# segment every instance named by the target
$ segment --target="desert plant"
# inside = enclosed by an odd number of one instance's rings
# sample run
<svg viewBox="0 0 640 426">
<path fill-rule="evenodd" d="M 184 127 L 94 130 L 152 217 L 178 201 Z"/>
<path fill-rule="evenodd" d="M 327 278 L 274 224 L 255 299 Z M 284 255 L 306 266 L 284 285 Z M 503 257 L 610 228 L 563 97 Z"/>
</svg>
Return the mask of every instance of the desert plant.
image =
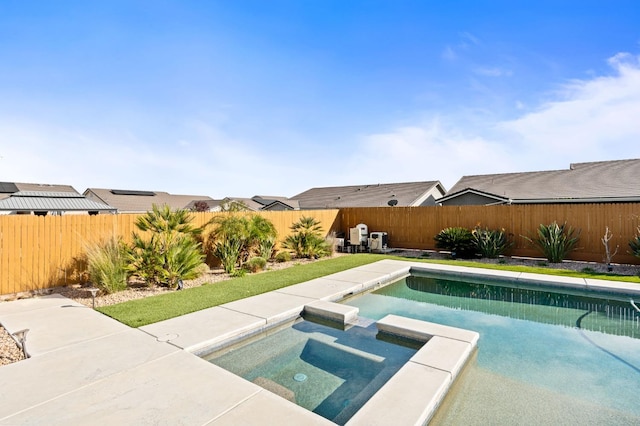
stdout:
<svg viewBox="0 0 640 426">
<path fill-rule="evenodd" d="M 630 252 L 633 256 L 640 257 L 640 226 L 638 226 L 636 236 L 629 242 Z"/>
<path fill-rule="evenodd" d="M 257 256 L 257 257 L 250 258 L 245 264 L 244 267 L 247 270 L 254 273 L 265 269 L 267 262 L 265 258 Z"/>
<path fill-rule="evenodd" d="M 291 261 L 292 258 L 290 253 L 287 251 L 280 251 L 282 252 L 278 252 L 274 258 L 276 262 L 280 263 L 285 262 Z"/>
<path fill-rule="evenodd" d="M 126 268 L 127 263 L 126 256 L 126 245 L 119 238 L 113 237 L 87 248 L 87 252 L 88 270 L 92 281 L 95 286 L 106 293 L 113 293 L 126 289 L 128 276 Z"/>
<path fill-rule="evenodd" d="M 511 243 L 508 239 L 504 229 L 496 230 L 491 230 L 487 228 L 482 228 L 476 227 L 472 232 L 472 241 L 475 247 L 475 251 L 483 257 L 492 258 L 496 258 L 505 253 L 511 245 Z"/>
<path fill-rule="evenodd" d="M 237 266 L 241 267 L 250 258 L 256 255 L 266 259 L 270 258 L 275 244 L 277 232 L 271 221 L 259 215 L 249 217 L 233 214 L 229 215 L 218 216 L 211 222 L 216 227 L 210 232 L 206 246 L 208 251 L 219 259 L 226 273 L 232 273 Z"/>
<path fill-rule="evenodd" d="M 537 230 L 537 236 L 533 238 L 523 237 L 526 239 L 540 250 L 547 260 L 552 263 L 558 263 L 562 261 L 568 253 L 575 249 L 579 239 L 580 231 L 567 226 L 566 222 L 560 226 L 555 221 L 548 225 L 541 224 Z"/>
<path fill-rule="evenodd" d="M 140 231 L 147 232 L 150 237 L 146 239 L 134 231 L 133 238 L 133 244 L 128 256 L 130 261 L 129 270 L 150 284 L 166 283 L 169 287 L 175 287 L 180 279 L 187 279 L 194 278 L 201 269 L 204 257 L 201 251 L 200 243 L 195 240 L 195 236 L 201 233 L 201 229 L 191 225 L 192 217 L 186 210 L 173 210 L 167 205 L 160 207 L 153 205 L 152 210 L 141 216 L 136 221 L 136 226 Z"/>
<path fill-rule="evenodd" d="M 265 217 L 258 215 L 253 215 L 249 222 L 249 255 L 252 252 L 265 259 L 271 259 L 277 236 L 277 231 L 273 223 Z"/>
<path fill-rule="evenodd" d="M 302 216 L 300 220 L 291 226 L 293 233 L 286 238 L 282 246 L 294 253 L 296 257 L 305 258 L 317 258 L 326 256 L 331 253 L 331 247 L 322 236 L 322 228 L 319 222 L 315 218 Z"/>
<path fill-rule="evenodd" d="M 469 229 L 462 227 L 451 227 L 441 230 L 434 238 L 436 242 L 436 247 L 442 249 L 450 251 L 453 258 L 459 257 L 464 258 L 472 257 L 475 253 L 475 248 L 472 239 L 472 234 Z"/>
</svg>

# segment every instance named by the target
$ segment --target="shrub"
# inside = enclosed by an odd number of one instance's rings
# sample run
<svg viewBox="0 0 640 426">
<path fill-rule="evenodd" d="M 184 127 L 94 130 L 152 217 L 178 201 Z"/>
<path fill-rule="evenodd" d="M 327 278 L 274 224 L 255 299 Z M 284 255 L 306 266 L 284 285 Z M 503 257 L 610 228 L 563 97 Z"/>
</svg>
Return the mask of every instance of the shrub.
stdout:
<svg viewBox="0 0 640 426">
<path fill-rule="evenodd" d="M 451 251 L 452 257 L 456 257 L 467 258 L 472 257 L 475 253 L 475 248 L 472 239 L 472 234 L 469 229 L 462 227 L 451 227 L 441 230 L 434 238 L 436 242 L 436 247 L 445 250 Z"/>
<path fill-rule="evenodd" d="M 322 236 L 322 229 L 319 222 L 315 218 L 303 216 L 300 220 L 291 226 L 293 233 L 286 238 L 283 244 L 283 247 L 293 252 L 297 257 L 306 258 L 317 258 L 327 256 L 331 253 L 331 246 L 326 242 Z"/>
<path fill-rule="evenodd" d="M 114 237 L 87 248 L 88 269 L 91 279 L 94 285 L 101 290 L 107 293 L 113 293 L 126 289 L 128 276 L 126 267 L 127 263 L 126 252 L 127 248 L 121 240 Z"/>
<path fill-rule="evenodd" d="M 637 230 L 637 235 L 629 242 L 630 252 L 632 254 L 637 257 L 640 257 L 640 225 Z"/>
<path fill-rule="evenodd" d="M 575 249 L 579 240 L 580 230 L 577 231 L 570 227 L 567 228 L 566 221 L 562 226 L 554 222 L 548 225 L 541 224 L 537 231 L 537 236 L 534 238 L 524 237 L 539 249 L 549 262 L 554 263 L 558 263 L 562 261 L 568 253 Z"/>
<path fill-rule="evenodd" d="M 134 232 L 132 247 L 128 254 L 130 264 L 128 269 L 133 273 L 146 281 L 149 285 L 161 283 L 165 283 L 171 287 L 175 287 L 180 279 L 186 279 L 195 278 L 202 269 L 204 257 L 201 251 L 201 244 L 195 240 L 195 236 L 200 234 L 202 230 L 191 225 L 192 217 L 190 213 L 185 210 L 173 210 L 167 205 L 160 207 L 153 205 L 152 210 L 136 220 L 136 227 L 143 232 L 147 232 L 149 236 L 148 240 Z"/>
<path fill-rule="evenodd" d="M 278 253 L 277 254 L 274 259 L 275 259 L 275 261 L 279 263 L 291 261 L 292 258 L 290 253 L 287 251 L 282 251 Z"/>
<path fill-rule="evenodd" d="M 490 230 L 486 228 L 482 229 L 477 226 L 472 232 L 472 241 L 475 247 L 475 251 L 483 257 L 492 258 L 496 258 L 505 253 L 511 245 L 505 233 L 504 229 L 498 230 Z"/>
<path fill-rule="evenodd" d="M 265 258 L 257 256 L 250 259 L 246 262 L 244 266 L 246 270 L 247 270 L 254 273 L 265 269 L 267 262 Z"/>
<path fill-rule="evenodd" d="M 233 214 L 225 216 L 217 216 L 213 222 L 217 227 L 208 235 L 207 250 L 220 260 L 225 272 L 230 273 L 234 272 L 237 266 L 241 266 L 254 255 L 267 259 L 271 258 L 277 235 L 275 227 L 271 221 L 259 215 L 254 215 L 249 218 Z"/>
</svg>

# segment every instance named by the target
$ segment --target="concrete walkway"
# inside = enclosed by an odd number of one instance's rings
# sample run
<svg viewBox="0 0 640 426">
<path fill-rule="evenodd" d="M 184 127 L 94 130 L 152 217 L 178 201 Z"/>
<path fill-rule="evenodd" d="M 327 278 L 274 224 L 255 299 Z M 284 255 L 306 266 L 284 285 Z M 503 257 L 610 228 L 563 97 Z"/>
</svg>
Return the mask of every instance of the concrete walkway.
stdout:
<svg viewBox="0 0 640 426">
<path fill-rule="evenodd" d="M 318 300 L 340 300 L 345 294 L 356 293 L 371 285 L 378 285 L 391 277 L 408 270 L 410 266 L 394 262 L 343 272 L 277 291 L 212 308 L 137 329 L 133 329 L 71 300 L 55 295 L 0 303 L 0 322 L 9 333 L 28 328 L 27 348 L 32 358 L 0 368 L 0 425 L 33 424 L 112 424 L 259 425 L 308 424 L 329 425 L 333 423 L 195 356 L 192 352 L 197 352 L 256 331 L 278 321 L 299 315 L 305 304 Z"/>
<path fill-rule="evenodd" d="M 28 327 L 27 348 L 32 357 L 20 362 L 0 367 L 0 425 L 136 424 L 237 425 L 334 424 L 327 420 L 230 373 L 194 355 L 267 328 L 275 323 L 299 315 L 306 304 L 319 300 L 335 301 L 380 285 L 408 273 L 412 266 L 455 273 L 468 272 L 469 268 L 385 260 L 261 295 L 241 300 L 135 329 L 130 328 L 97 312 L 58 295 L 0 303 L 0 323 L 11 333 Z M 522 274 L 482 270 L 482 273 L 517 280 Z M 587 280 L 565 279 L 577 286 L 604 286 Z M 528 277 L 541 282 L 546 280 L 539 277 Z"/>
</svg>

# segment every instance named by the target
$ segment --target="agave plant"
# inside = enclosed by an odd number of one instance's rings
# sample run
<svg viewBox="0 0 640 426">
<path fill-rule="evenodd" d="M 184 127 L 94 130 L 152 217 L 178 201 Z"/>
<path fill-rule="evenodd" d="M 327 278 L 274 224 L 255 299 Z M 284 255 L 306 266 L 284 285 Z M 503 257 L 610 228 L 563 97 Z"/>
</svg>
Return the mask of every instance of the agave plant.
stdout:
<svg viewBox="0 0 640 426">
<path fill-rule="evenodd" d="M 566 257 L 568 253 L 575 249 L 579 239 L 580 231 L 567 226 L 566 222 L 560 226 L 555 221 L 548 225 L 541 224 L 537 231 L 537 236 L 534 238 L 524 237 L 531 243 L 539 249 L 550 263 L 559 263 Z"/>
<path fill-rule="evenodd" d="M 481 229 L 483 228 L 476 227 L 472 232 L 472 241 L 475 247 L 477 253 L 478 253 L 483 257 L 492 258 L 496 258 L 505 253 L 510 248 L 511 244 L 506 235 L 504 229 L 496 230 L 491 230 L 487 228 Z"/>
</svg>

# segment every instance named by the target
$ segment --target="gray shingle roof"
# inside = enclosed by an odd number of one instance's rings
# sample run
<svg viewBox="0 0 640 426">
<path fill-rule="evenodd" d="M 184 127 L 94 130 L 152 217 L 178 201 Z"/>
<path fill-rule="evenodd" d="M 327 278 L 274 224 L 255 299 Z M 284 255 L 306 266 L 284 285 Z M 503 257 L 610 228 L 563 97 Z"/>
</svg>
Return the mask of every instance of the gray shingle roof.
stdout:
<svg viewBox="0 0 640 426">
<path fill-rule="evenodd" d="M 196 195 L 177 195 L 159 191 L 137 191 L 115 190 L 113 194 L 112 189 L 98 188 L 88 188 L 84 193 L 87 197 L 107 204 L 116 208 L 121 213 L 144 213 L 151 210 L 154 204 L 159 206 L 166 205 L 173 209 L 186 209 L 193 201 L 202 200 L 207 201 L 212 200 L 210 196 Z"/>
<path fill-rule="evenodd" d="M 439 181 L 362 185 L 313 188 L 290 198 L 298 201 L 301 209 L 317 209 L 351 207 L 388 207 L 389 200 L 397 200 L 397 206 L 412 206 L 421 205 L 430 192 L 436 192 L 435 198 L 438 198 L 446 192 Z"/>
<path fill-rule="evenodd" d="M 115 210 L 108 205 L 87 199 L 80 194 L 67 192 L 48 192 L 20 191 L 7 198 L 0 200 L 0 211 L 30 212 L 35 211 L 113 211 Z"/>
<path fill-rule="evenodd" d="M 440 201 L 446 201 L 471 190 L 496 196 L 508 202 L 518 203 L 535 202 L 571 202 L 625 200 L 640 199 L 640 159 L 622 160 L 570 164 L 570 169 L 560 170 L 468 176 L 462 177 Z"/>
</svg>

